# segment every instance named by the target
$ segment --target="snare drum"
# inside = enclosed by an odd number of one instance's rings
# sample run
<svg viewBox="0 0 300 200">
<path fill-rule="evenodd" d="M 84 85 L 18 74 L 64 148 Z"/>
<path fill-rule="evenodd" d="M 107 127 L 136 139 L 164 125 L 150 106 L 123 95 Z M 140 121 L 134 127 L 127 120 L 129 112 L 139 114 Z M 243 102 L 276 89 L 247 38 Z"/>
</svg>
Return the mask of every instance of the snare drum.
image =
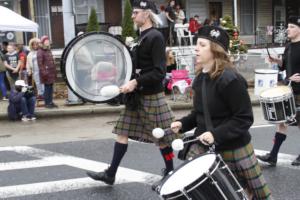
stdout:
<svg viewBox="0 0 300 200">
<path fill-rule="evenodd" d="M 206 153 L 184 163 L 171 174 L 167 176 L 159 187 L 157 191 L 160 196 L 164 199 L 169 200 L 206 200 L 210 199 L 223 200 L 236 200 L 247 199 L 244 191 L 239 184 L 228 167 L 224 162 L 220 156 L 213 153 Z"/>
<path fill-rule="evenodd" d="M 295 120 L 296 114 L 296 109 L 295 102 L 292 90 L 290 87 L 286 86 L 278 86 L 262 91 L 259 98 L 260 102 L 263 112 L 265 120 L 269 121 L 271 123 L 277 123 L 292 122 Z"/>
</svg>

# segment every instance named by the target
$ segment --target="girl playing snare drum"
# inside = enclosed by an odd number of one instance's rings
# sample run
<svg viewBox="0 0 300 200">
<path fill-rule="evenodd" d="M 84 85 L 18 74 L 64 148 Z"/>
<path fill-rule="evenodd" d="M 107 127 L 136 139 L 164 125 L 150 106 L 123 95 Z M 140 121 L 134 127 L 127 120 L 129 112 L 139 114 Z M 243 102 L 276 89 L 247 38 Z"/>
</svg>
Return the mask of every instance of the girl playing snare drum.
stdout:
<svg viewBox="0 0 300 200">
<path fill-rule="evenodd" d="M 215 143 L 216 148 L 216 152 L 220 154 L 233 172 L 241 184 L 249 193 L 255 199 L 272 199 L 269 188 L 262 174 L 251 143 L 251 137 L 248 131 L 253 122 L 253 116 L 251 102 L 247 90 L 247 84 L 244 78 L 233 69 L 228 57 L 227 53 L 229 42 L 229 38 L 226 32 L 221 28 L 210 26 L 205 26 L 199 30 L 196 48 L 196 60 L 197 64 L 196 68 L 197 74 L 192 85 L 195 94 L 194 101 L 194 107 L 190 114 L 182 119 L 171 124 L 171 128 L 175 132 L 185 132 L 196 127 L 195 134 L 203 144 L 197 143 L 191 145 L 186 157 L 192 157 L 207 150 L 207 145 Z M 203 92 L 202 85 L 205 82 L 206 95 L 208 112 L 212 123 L 212 128 L 206 128 L 204 113 L 204 107 L 202 99 Z"/>
</svg>

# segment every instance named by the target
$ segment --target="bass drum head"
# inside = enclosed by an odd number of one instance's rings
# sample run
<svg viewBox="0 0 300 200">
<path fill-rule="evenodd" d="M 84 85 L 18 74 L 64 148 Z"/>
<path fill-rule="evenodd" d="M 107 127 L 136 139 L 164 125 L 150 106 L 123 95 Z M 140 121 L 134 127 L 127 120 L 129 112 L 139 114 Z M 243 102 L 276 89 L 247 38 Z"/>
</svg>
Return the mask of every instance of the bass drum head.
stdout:
<svg viewBox="0 0 300 200">
<path fill-rule="evenodd" d="M 105 102 L 117 96 L 116 89 L 112 92 L 103 94 L 104 93 L 100 91 L 107 86 L 110 87 L 117 88 L 126 83 L 130 80 L 132 72 L 132 60 L 129 52 L 126 46 L 121 41 L 110 34 L 102 32 L 93 32 L 78 36 L 72 40 L 70 42 L 64 50 L 61 61 L 61 72 L 70 89 L 78 96 L 87 101 L 97 103 Z"/>
<path fill-rule="evenodd" d="M 185 188 L 196 181 L 197 180 L 204 174 L 209 171 L 216 159 L 216 155 L 214 154 L 205 154 L 198 157 L 197 157 L 192 160 L 185 163 L 171 174 L 165 181 L 162 185 L 160 189 L 160 195 L 162 196 L 166 196 L 170 194 L 173 194 Z"/>
</svg>

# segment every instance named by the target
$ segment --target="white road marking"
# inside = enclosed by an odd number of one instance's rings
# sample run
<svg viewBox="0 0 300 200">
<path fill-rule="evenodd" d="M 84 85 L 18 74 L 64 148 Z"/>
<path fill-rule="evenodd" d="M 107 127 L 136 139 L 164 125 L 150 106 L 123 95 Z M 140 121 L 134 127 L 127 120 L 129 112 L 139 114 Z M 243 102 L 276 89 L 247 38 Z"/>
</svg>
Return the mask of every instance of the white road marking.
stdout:
<svg viewBox="0 0 300 200">
<path fill-rule="evenodd" d="M 292 166 L 291 163 L 297 156 L 298 155 L 293 155 L 289 154 L 279 153 L 278 156 L 277 162 L 277 166 L 284 167 L 292 169 L 300 170 L 300 167 L 298 166 Z M 266 155 L 264 154 L 269 153 L 269 151 L 259 150 L 255 150 L 255 154 L 258 155 Z M 262 163 L 264 162 L 258 161 Z"/>
<path fill-rule="evenodd" d="M 263 125 L 259 125 L 251 126 L 252 129 L 259 128 L 263 128 L 276 126 L 273 124 L 261 124 Z"/>
<path fill-rule="evenodd" d="M 37 160 L 4 163 L 0 163 L 0 172 L 2 171 L 11 170 L 49 166 L 66 165 L 84 170 L 99 171 L 106 169 L 108 165 L 107 163 L 99 162 L 82 158 L 62 154 L 25 146 L 17 146 L 15 147 L 0 147 L 0 151 L 13 151 L 17 153 L 37 158 Z M 88 178 L 77 178 L 75 179 L 71 179 L 47 182 L 41 182 L 28 184 L 0 187 L 0 198 L 6 198 L 50 193 L 88 188 L 102 186 L 106 186 L 105 184 Z M 160 179 L 161 176 L 136 170 L 120 167 L 117 174 L 116 184 L 120 184 L 130 182 L 137 182 L 146 184 L 150 184 Z M 300 167 L 291 166 L 290 163 L 295 159 L 296 155 L 285 154 L 279 153 L 277 166 L 287 167 L 293 169 L 300 170 Z M 267 151 L 259 150 L 255 150 L 256 155 L 261 155 L 267 153 Z"/>
<path fill-rule="evenodd" d="M 20 169 L 27 168 L 32 168 L 48 166 L 65 165 L 85 170 L 98 171 L 102 171 L 108 167 L 108 163 L 98 162 L 82 158 L 52 152 L 40 149 L 30 147 L 26 146 L 18 146 L 16 147 L 0 147 L 0 151 L 13 151 L 20 154 L 27 155 L 33 157 L 40 158 L 40 160 L 23 161 L 19 162 L 0 163 L 0 172 L 2 171 Z M 0 198 L 6 198 L 39 194 L 56 192 L 74 190 L 82 188 L 88 188 L 98 186 L 104 186 L 105 184 L 93 180 L 89 178 L 80 178 L 76 179 L 72 179 L 56 181 L 35 183 L 31 184 L 27 184 L 11 186 L 0 187 Z M 119 184 L 129 182 L 137 182 L 141 183 L 150 184 L 160 179 L 161 176 L 127 168 L 121 167 L 118 170 L 116 181 L 116 184 Z"/>
</svg>

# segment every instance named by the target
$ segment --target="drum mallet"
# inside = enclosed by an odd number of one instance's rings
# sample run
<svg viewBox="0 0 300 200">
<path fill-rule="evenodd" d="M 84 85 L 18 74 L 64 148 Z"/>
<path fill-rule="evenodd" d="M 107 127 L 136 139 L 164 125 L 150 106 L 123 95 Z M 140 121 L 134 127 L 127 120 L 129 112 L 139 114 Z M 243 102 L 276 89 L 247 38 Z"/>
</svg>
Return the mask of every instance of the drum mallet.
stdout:
<svg viewBox="0 0 300 200">
<path fill-rule="evenodd" d="M 195 142 L 199 141 L 199 138 L 194 138 L 196 139 L 187 140 L 189 141 L 184 141 L 181 139 L 175 139 L 172 143 L 172 149 L 176 151 L 179 151 L 183 149 L 184 148 L 184 144 L 191 143 L 191 142 Z M 214 152 L 215 150 L 215 144 L 209 144 L 208 147 L 209 145 L 209 150 L 210 152 Z"/>
<path fill-rule="evenodd" d="M 186 141 L 184 141 L 181 139 L 175 139 L 172 143 L 172 149 L 176 151 L 179 151 L 183 149 L 184 148 L 184 144 L 185 144 L 193 142 L 199 141 L 199 139 L 197 138 L 194 139 Z"/>
<path fill-rule="evenodd" d="M 100 91 L 100 95 L 104 96 L 105 97 L 112 97 L 116 96 L 120 94 L 120 88 L 116 85 L 108 85 L 103 87 L 102 87 Z"/>
<path fill-rule="evenodd" d="M 164 129 L 164 130 L 161 128 L 156 128 L 152 130 L 152 133 L 153 137 L 158 138 L 156 139 L 160 139 L 162 138 L 166 135 L 174 134 L 174 131 L 170 128 Z"/>
</svg>

